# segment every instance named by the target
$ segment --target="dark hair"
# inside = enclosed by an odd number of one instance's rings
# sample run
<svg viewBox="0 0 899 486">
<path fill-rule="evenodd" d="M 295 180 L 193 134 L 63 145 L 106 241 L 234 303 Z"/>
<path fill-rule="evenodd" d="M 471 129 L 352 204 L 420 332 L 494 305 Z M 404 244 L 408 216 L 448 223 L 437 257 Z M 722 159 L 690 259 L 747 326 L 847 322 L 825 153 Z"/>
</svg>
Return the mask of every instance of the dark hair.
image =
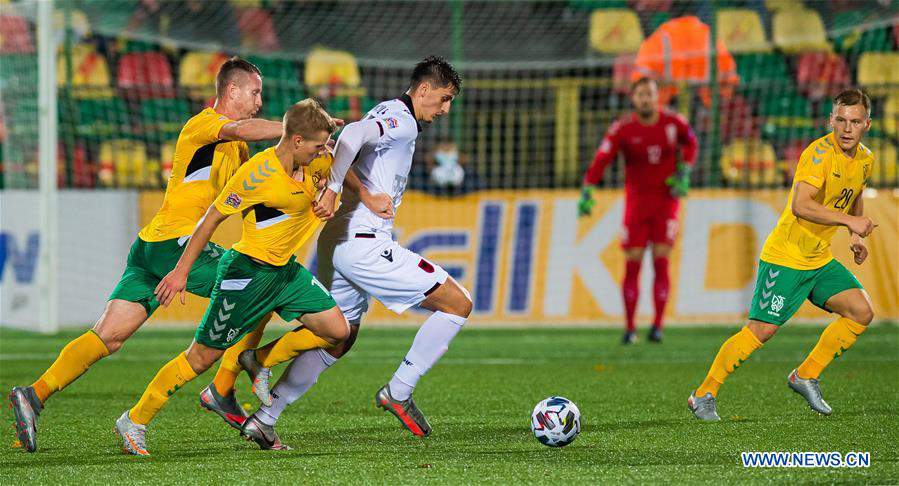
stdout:
<svg viewBox="0 0 899 486">
<path fill-rule="evenodd" d="M 643 76 L 638 79 L 631 84 L 631 92 L 635 91 L 638 87 L 644 84 L 652 83 L 656 83 L 656 80 L 654 78 Z"/>
<path fill-rule="evenodd" d="M 841 92 L 833 98 L 833 106 L 839 105 L 850 106 L 861 104 L 870 118 L 870 108 L 871 104 L 870 99 L 864 92 L 859 89 L 849 89 Z"/>
<path fill-rule="evenodd" d="M 235 56 L 223 63 L 218 72 L 216 78 L 216 96 L 222 96 L 229 82 L 232 82 L 233 77 L 239 70 L 251 74 L 257 74 L 261 76 L 261 72 L 255 65 L 244 59 Z"/>
<path fill-rule="evenodd" d="M 433 86 L 439 88 L 448 87 L 452 87 L 456 93 L 460 92 L 462 83 L 460 75 L 456 71 L 444 58 L 436 56 L 429 56 L 417 64 L 413 70 L 410 81 L 410 90 L 414 91 L 421 83 L 427 81 Z"/>
</svg>

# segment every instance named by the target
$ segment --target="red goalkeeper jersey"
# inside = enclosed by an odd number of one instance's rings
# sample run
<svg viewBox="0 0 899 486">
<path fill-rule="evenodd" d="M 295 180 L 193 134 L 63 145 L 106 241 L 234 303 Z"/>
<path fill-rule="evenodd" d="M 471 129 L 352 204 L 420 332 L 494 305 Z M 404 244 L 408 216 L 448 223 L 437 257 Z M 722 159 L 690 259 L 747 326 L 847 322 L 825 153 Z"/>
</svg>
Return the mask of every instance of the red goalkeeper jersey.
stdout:
<svg viewBox="0 0 899 486">
<path fill-rule="evenodd" d="M 667 178 L 675 173 L 679 152 L 682 162 L 692 165 L 697 152 L 697 140 L 691 128 L 683 116 L 663 109 L 654 125 L 643 125 L 635 113 L 624 116 L 610 126 L 596 153 L 593 161 L 584 177 L 584 184 L 596 185 L 600 180 L 607 166 L 615 160 L 619 152 L 623 153 L 625 161 L 625 190 L 626 200 L 633 201 L 638 198 L 672 198 L 665 182 Z"/>
</svg>

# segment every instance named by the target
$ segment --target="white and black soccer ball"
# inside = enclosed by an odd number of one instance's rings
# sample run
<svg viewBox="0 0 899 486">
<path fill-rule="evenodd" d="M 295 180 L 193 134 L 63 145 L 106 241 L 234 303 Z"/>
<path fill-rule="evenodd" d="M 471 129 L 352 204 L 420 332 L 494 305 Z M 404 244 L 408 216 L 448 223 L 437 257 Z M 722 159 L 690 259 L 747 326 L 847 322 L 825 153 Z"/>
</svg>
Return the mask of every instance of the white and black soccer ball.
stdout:
<svg viewBox="0 0 899 486">
<path fill-rule="evenodd" d="M 578 407 L 571 401 L 563 397 L 551 396 L 537 404 L 532 413 L 531 428 L 535 436 L 542 444 L 552 447 L 563 447 L 573 442 L 580 432 L 580 413 Z"/>
</svg>

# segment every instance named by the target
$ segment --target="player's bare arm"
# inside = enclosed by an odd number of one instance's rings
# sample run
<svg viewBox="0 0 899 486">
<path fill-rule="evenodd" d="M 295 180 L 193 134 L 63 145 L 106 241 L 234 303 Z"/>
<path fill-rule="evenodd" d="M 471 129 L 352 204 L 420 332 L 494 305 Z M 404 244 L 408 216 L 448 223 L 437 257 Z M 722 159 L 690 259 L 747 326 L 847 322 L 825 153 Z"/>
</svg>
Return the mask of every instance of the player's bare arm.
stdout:
<svg viewBox="0 0 899 486">
<path fill-rule="evenodd" d="M 237 140 L 249 142 L 276 139 L 281 137 L 282 129 L 282 123 L 279 121 L 274 121 L 258 118 L 251 118 L 228 123 L 221 128 L 219 135 L 222 140 L 233 141 Z"/>
<path fill-rule="evenodd" d="M 846 226 L 853 233 L 863 238 L 868 236 L 877 225 L 870 219 L 862 215 L 845 214 L 829 208 L 814 200 L 819 189 L 805 182 L 799 182 L 794 189 L 791 211 L 797 217 L 814 223 L 832 226 Z"/>
<path fill-rule="evenodd" d="M 851 233 L 850 240 L 850 249 L 854 256 L 854 260 L 856 264 L 861 265 L 866 259 L 868 255 L 868 250 L 861 236 L 855 233 Z M 857 197 L 850 211 L 850 214 L 857 217 L 863 217 L 863 197 Z"/>
<path fill-rule="evenodd" d="M 213 206 L 211 206 L 186 247 L 175 268 L 164 277 L 157 286 L 154 293 L 161 305 L 168 306 L 176 295 L 180 293 L 181 304 L 185 304 L 185 296 L 184 292 L 191 267 L 211 238 L 216 229 L 227 217 L 220 212 Z"/>
</svg>

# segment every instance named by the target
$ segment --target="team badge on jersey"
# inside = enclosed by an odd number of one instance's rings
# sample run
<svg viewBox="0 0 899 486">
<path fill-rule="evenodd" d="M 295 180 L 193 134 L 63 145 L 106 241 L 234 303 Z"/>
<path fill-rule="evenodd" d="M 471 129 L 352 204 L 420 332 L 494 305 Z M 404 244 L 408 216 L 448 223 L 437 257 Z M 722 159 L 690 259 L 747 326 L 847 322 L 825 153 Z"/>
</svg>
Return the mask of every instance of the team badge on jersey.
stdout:
<svg viewBox="0 0 899 486">
<path fill-rule="evenodd" d="M 384 120 L 386 124 L 387 124 L 389 128 L 393 129 L 397 128 L 399 124 L 397 119 L 395 118 L 388 118 L 384 119 Z"/>
<path fill-rule="evenodd" d="M 226 197 L 225 204 L 232 207 L 236 209 L 241 205 L 242 199 L 238 194 L 232 192 Z"/>
</svg>

